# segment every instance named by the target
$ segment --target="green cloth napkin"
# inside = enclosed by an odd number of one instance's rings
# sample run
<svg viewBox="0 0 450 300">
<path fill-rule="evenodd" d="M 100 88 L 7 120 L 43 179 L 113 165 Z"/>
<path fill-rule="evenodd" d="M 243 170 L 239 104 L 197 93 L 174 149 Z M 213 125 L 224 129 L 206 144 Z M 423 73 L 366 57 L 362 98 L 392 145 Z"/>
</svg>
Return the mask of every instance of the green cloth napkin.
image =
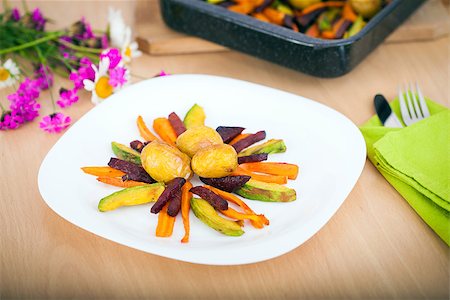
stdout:
<svg viewBox="0 0 450 300">
<path fill-rule="evenodd" d="M 390 128 L 384 127 L 376 115 L 363 125 L 360 129 L 365 139 L 368 153 L 368 157 L 380 172 L 406 200 L 425 222 L 444 240 L 446 244 L 450 246 L 450 191 L 449 187 L 450 177 L 450 110 L 426 98 L 431 117 L 404 128 Z M 398 98 L 391 103 L 392 110 L 401 117 Z"/>
</svg>

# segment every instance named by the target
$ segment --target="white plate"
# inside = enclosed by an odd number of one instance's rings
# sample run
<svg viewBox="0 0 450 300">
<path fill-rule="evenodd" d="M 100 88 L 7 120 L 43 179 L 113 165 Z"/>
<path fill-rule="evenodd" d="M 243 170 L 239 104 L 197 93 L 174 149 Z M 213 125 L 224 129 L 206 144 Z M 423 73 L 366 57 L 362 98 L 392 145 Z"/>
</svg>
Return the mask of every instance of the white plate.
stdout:
<svg viewBox="0 0 450 300">
<path fill-rule="evenodd" d="M 343 115 L 319 103 L 291 94 L 267 87 L 233 79 L 203 75 L 174 75 L 152 79 L 135 84 L 114 95 L 90 111 L 68 130 L 48 153 L 41 166 L 38 178 L 39 189 L 44 200 L 56 213 L 70 222 L 97 235 L 124 245 L 154 254 L 187 262 L 215 265 L 234 265 L 258 262 L 279 256 L 299 246 L 324 226 L 337 210 L 355 185 L 364 165 L 366 153 L 364 140 L 357 127 Z M 245 234 L 240 237 L 228 237 L 213 230 L 202 223 L 190 212 L 191 227 L 190 242 L 186 244 L 180 242 L 184 232 L 181 216 L 177 217 L 173 235 L 169 238 L 158 238 L 154 235 L 158 217 L 150 212 L 151 205 L 121 208 L 111 212 L 101 213 L 96 209 L 99 199 L 119 189 L 97 182 L 94 177 L 83 173 L 79 167 L 86 166 L 106 165 L 113 153 L 110 148 L 111 140 L 127 144 L 132 140 L 140 138 L 135 123 L 137 115 L 142 115 L 149 126 L 154 118 L 164 116 L 174 111 L 182 118 L 194 103 L 201 105 L 207 114 L 206 125 L 215 128 L 220 125 L 246 127 L 248 133 L 266 129 L 267 138 L 283 138 L 288 148 L 287 153 L 270 155 L 269 160 L 294 163 L 300 165 L 300 174 L 296 181 L 290 181 L 289 186 L 297 190 L 297 200 L 290 203 L 270 203 L 246 200 L 255 212 L 265 214 L 271 224 L 263 229 L 255 229 L 250 225 L 244 226 Z"/>
</svg>

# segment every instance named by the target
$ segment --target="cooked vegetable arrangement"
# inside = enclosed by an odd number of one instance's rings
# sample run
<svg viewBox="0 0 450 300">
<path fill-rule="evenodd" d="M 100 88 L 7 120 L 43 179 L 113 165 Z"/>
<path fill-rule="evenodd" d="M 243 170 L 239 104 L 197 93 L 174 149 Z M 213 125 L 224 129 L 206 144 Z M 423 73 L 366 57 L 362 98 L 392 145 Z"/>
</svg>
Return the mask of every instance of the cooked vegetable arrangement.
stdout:
<svg viewBox="0 0 450 300">
<path fill-rule="evenodd" d="M 257 214 L 240 198 L 233 193 L 247 199 L 269 202 L 288 202 L 296 200 L 296 191 L 284 185 L 290 180 L 296 180 L 299 170 L 297 165 L 284 162 L 268 162 L 269 154 L 286 152 L 287 147 L 282 139 L 271 139 L 265 142 L 266 131 L 262 130 L 255 133 L 247 133 L 243 127 L 233 126 L 220 126 L 214 129 L 205 125 L 206 115 L 202 107 L 196 104 L 187 112 L 183 121 L 174 111 L 166 117 L 156 118 L 153 122 L 153 129 L 156 135 L 148 128 L 142 116 L 136 116 L 137 131 L 144 141 L 132 140 L 129 147 L 113 140 L 110 148 L 116 157 L 111 157 L 107 166 L 89 166 L 81 168 L 84 173 L 95 176 L 100 183 L 123 188 L 99 200 L 98 211 L 107 212 L 121 207 L 153 203 L 150 209 L 151 214 L 158 214 L 158 221 L 155 231 L 156 237 L 170 237 L 173 233 L 174 225 L 180 210 L 185 234 L 180 242 L 188 243 L 190 234 L 190 211 L 207 226 L 223 234 L 230 236 L 241 236 L 244 232 L 243 227 L 247 221 L 255 228 L 261 229 L 269 225 L 269 220 L 262 214 Z M 196 175 L 205 185 L 193 186 L 190 180 Z"/>
<path fill-rule="evenodd" d="M 283 26 L 315 38 L 330 39 L 339 39 L 351 37 L 359 32 L 371 18 L 381 10 L 385 5 L 389 4 L 391 0 L 341 0 L 337 1 L 325 0 L 203 0 L 209 3 L 221 6 L 231 11 L 251 16 L 261 21 Z"/>
</svg>

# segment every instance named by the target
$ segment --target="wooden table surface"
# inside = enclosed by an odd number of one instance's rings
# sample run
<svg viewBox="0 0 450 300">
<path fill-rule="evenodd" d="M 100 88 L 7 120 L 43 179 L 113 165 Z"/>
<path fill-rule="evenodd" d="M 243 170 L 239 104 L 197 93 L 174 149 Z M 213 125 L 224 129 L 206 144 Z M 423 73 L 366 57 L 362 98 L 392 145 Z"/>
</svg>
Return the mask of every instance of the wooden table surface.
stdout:
<svg viewBox="0 0 450 300">
<path fill-rule="evenodd" d="M 271 299 L 302 298 L 307 299 L 428 298 L 449 299 L 449 249 L 377 171 L 371 163 L 367 161 L 361 176 L 353 190 L 339 210 L 321 230 L 301 246 L 282 256 L 265 262 L 240 266 L 206 266 L 176 261 L 135 250 L 104 239 L 74 226 L 57 215 L 46 205 L 39 193 L 37 185 L 37 173 L 42 160 L 61 135 L 44 134 L 35 122 L 14 131 L 0 133 L 0 226 L 1 230 L 0 241 L 0 298 L 95 298 L 240 299 Z M 233 51 L 221 53 L 154 57 L 142 56 L 132 62 L 132 73 L 148 78 L 163 69 L 174 74 L 185 73 L 212 74 L 242 79 L 287 91 L 313 99 L 340 111 L 359 126 L 374 114 L 372 102 L 374 94 L 381 92 L 391 99 L 395 96 L 398 84 L 407 81 L 418 81 L 425 95 L 449 107 L 449 38 L 442 38 L 435 41 L 415 43 L 383 44 L 377 49 L 350 74 L 336 79 L 321 79 L 312 77 Z M 88 98 L 84 96 L 77 104 L 65 111 L 76 121 L 93 107 Z M 42 97 L 42 115 L 50 113 L 51 106 L 46 93 Z"/>
</svg>

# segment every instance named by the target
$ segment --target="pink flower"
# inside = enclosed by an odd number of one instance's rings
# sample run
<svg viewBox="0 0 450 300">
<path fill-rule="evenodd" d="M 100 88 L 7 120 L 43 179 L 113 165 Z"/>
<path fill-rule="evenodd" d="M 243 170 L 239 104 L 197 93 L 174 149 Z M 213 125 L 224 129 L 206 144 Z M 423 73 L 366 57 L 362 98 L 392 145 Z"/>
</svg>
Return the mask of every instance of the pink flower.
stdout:
<svg viewBox="0 0 450 300">
<path fill-rule="evenodd" d="M 53 84 L 53 75 L 49 67 L 41 64 L 39 66 L 34 73 L 34 76 L 38 85 L 41 90 L 45 90 L 52 86 Z"/>
<path fill-rule="evenodd" d="M 110 74 L 109 83 L 114 87 L 120 87 L 124 85 L 128 80 L 127 76 L 128 74 L 127 69 L 123 67 L 117 67 L 117 68 L 110 70 Z"/>
<path fill-rule="evenodd" d="M 95 78 L 95 72 L 92 67 L 92 63 L 88 58 L 84 57 L 80 59 L 80 65 L 79 69 L 75 72 L 76 71 L 72 71 L 68 78 L 74 83 L 74 88 L 78 90 L 84 87 L 83 80 L 86 79 L 93 81 Z"/>
<path fill-rule="evenodd" d="M 100 60 L 101 60 L 106 57 L 108 57 L 110 62 L 109 67 L 110 70 L 113 69 L 121 62 L 122 58 L 122 57 L 119 50 L 116 48 L 112 48 L 105 51 L 103 51 L 100 55 Z"/>
<path fill-rule="evenodd" d="M 64 108 L 70 106 L 74 103 L 78 101 L 79 98 L 77 94 L 77 89 L 69 90 L 62 88 L 61 88 L 59 92 L 60 93 L 60 97 L 58 101 L 56 103 L 62 108 Z"/>
<path fill-rule="evenodd" d="M 20 17 L 20 12 L 17 8 L 13 8 L 11 12 L 11 16 L 12 20 L 16 22 L 20 20 L 21 16 Z"/>
<path fill-rule="evenodd" d="M 11 111 L 15 112 L 22 117 L 23 117 L 24 121 L 31 121 L 39 115 L 39 111 L 40 105 L 35 101 L 39 96 L 40 92 L 37 80 L 31 80 L 27 77 L 20 85 L 16 92 L 7 96 L 11 103 L 10 106 Z"/>
<path fill-rule="evenodd" d="M 47 132 L 52 133 L 58 133 L 65 129 L 70 125 L 71 119 L 69 116 L 65 116 L 64 114 L 60 113 L 54 113 L 52 114 L 44 117 L 40 123 L 40 128 Z"/>
<path fill-rule="evenodd" d="M 22 124 L 24 123 L 24 119 L 20 114 L 20 112 L 16 111 L 6 111 L 1 115 L 0 122 L 0 130 L 16 129 L 17 128 Z"/>
<path fill-rule="evenodd" d="M 101 46 L 104 50 L 105 49 L 109 47 L 109 43 L 108 36 L 109 35 L 105 34 L 101 37 Z"/>
<path fill-rule="evenodd" d="M 37 8 L 33 10 L 32 15 L 32 20 L 35 26 L 35 29 L 41 31 L 43 31 L 47 20 L 43 17 L 42 13 L 39 8 Z"/>
<path fill-rule="evenodd" d="M 163 70 L 161 70 L 161 72 L 153 77 L 159 77 L 171 75 L 172 74 L 167 73 Z"/>
</svg>

